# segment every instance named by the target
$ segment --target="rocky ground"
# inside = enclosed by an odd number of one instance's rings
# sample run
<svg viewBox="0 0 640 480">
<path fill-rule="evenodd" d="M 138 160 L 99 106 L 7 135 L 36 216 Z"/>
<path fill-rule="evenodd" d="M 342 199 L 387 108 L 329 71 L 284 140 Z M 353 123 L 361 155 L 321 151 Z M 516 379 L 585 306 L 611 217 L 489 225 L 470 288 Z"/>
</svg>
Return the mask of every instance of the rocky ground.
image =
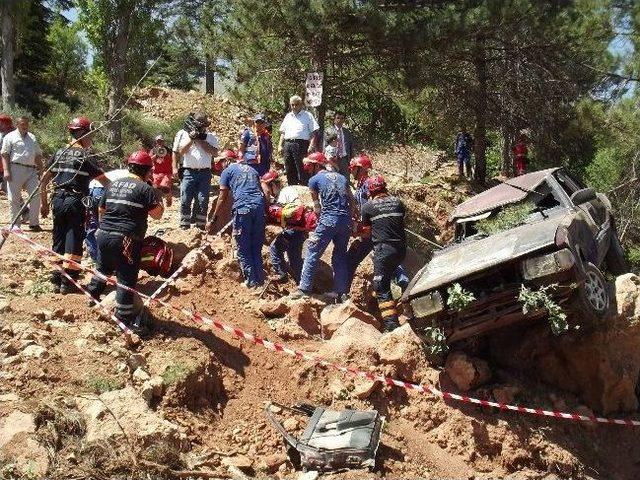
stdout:
<svg viewBox="0 0 640 480">
<path fill-rule="evenodd" d="M 289 405 L 301 401 L 333 408 L 376 409 L 387 418 L 374 472 L 352 471 L 321 475 L 334 478 L 533 479 L 640 479 L 640 431 L 638 427 L 604 426 L 514 413 L 463 404 L 351 377 L 307 361 L 278 353 L 193 321 L 171 309 L 154 306 L 155 331 L 134 348 L 126 345 L 116 326 L 87 305 L 83 295 L 53 295 L 47 282 L 47 265 L 23 244 L 11 237 L 0 253 L 0 478 L 316 478 L 312 472 L 303 477 L 286 455 L 283 440 L 268 422 L 263 411 L 268 400 Z M 431 365 L 420 341 L 407 325 L 390 334 L 381 334 L 371 287 L 371 262 L 362 265 L 352 288 L 352 302 L 334 307 L 317 298 L 309 302 L 286 300 L 294 284 L 272 284 L 262 293 L 243 289 L 229 236 L 222 236 L 197 255 L 191 254 L 185 274 L 161 298 L 169 303 L 334 362 L 412 382 L 433 384 L 442 390 L 505 403 L 638 420 L 636 389 L 640 368 L 640 278 L 628 274 L 615 280 L 616 308 L 609 321 L 593 332 L 552 337 L 545 322 L 503 331 L 479 352 L 451 352 L 443 368 Z M 452 175 L 452 166 L 428 151 L 398 149 L 375 153 L 374 161 L 391 179 L 392 189 L 409 203 L 411 228 L 431 240 L 446 241 L 452 236 L 447 220 L 452 207 L 472 192 L 472 186 Z M 176 250 L 176 262 L 204 241 L 200 233 L 177 231 L 176 201 L 164 220 L 150 222 L 150 234 L 161 228 Z M 419 242 L 417 254 L 408 257 L 408 269 L 414 273 L 428 253 Z M 139 290 L 152 293 L 163 280 L 143 273 Z M 43 233 L 28 234 L 35 241 L 50 246 L 51 221 L 46 220 Z M 329 265 L 323 265 L 316 285 L 319 291 L 329 288 Z M 301 432 L 305 419 L 291 416 L 284 425 L 292 432 Z M 6 197 L 0 197 L 0 225 L 8 218 Z"/>
</svg>

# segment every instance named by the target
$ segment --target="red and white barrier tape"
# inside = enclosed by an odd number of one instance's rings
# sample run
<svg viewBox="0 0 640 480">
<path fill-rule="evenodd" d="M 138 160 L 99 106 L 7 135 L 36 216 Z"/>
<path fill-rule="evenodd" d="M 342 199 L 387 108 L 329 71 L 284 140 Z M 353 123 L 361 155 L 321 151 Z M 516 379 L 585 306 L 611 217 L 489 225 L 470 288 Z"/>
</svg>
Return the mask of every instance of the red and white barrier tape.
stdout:
<svg viewBox="0 0 640 480">
<path fill-rule="evenodd" d="M 92 308 L 103 311 L 123 332 L 128 342 L 132 342 L 136 335 L 121 321 L 96 299 L 77 281 L 69 275 L 59 263 L 52 259 L 47 259 L 48 262 L 85 295 L 92 302 Z M 50 253 L 47 249 L 32 246 L 37 255 L 44 256 Z M 61 256 L 59 257 L 70 263 L 76 264 L 76 262 L 70 261 Z"/>
<path fill-rule="evenodd" d="M 56 256 L 85 270 L 90 271 L 110 284 L 126 289 L 160 305 L 179 312 L 195 322 L 211 326 L 240 338 L 274 351 L 286 354 L 354 376 L 364 378 L 371 381 L 378 381 L 386 385 L 394 386 L 408 390 L 426 394 L 429 393 L 442 398 L 477 405 L 528 414 L 601 424 L 632 426 L 640 426 L 640 421 L 628 419 L 614 419 L 526 407 L 479 399 L 440 390 L 431 385 L 421 385 L 399 380 L 331 362 L 305 352 L 263 338 L 244 331 L 240 328 L 228 325 L 200 314 L 151 297 L 134 289 L 120 284 L 114 279 L 103 275 L 96 271 L 72 261 L 35 242 L 20 232 L 4 230 L 43 252 Z"/>
<path fill-rule="evenodd" d="M 186 265 L 183 258 L 183 261 L 176 271 L 159 286 L 150 296 L 150 300 L 155 299 L 159 295 L 167 288 L 175 282 L 179 276 L 184 270 L 186 267 Z M 232 225 L 233 220 L 231 220 L 216 233 L 213 237 L 209 239 L 205 239 L 204 243 L 194 251 L 198 252 L 204 250 L 208 243 L 220 236 L 228 227 Z M 149 300 L 145 300 L 145 306 L 149 304 Z"/>
</svg>

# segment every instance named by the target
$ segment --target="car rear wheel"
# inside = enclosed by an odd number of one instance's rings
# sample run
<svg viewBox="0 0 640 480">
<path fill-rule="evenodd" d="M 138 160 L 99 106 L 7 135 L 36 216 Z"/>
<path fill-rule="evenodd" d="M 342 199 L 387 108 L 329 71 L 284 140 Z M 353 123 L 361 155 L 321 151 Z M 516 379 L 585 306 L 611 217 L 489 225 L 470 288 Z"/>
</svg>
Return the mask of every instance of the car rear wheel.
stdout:
<svg viewBox="0 0 640 480">
<path fill-rule="evenodd" d="M 621 275 L 630 271 L 629 265 L 625 257 L 624 251 L 616 232 L 613 232 L 611 238 L 611 242 L 605 258 L 607 269 L 612 275 Z"/>
<path fill-rule="evenodd" d="M 584 282 L 577 290 L 575 299 L 572 306 L 572 312 L 577 324 L 587 328 L 595 326 L 608 315 L 611 303 L 610 288 L 600 270 L 594 265 L 590 263 L 585 263 L 585 277 Z"/>
</svg>

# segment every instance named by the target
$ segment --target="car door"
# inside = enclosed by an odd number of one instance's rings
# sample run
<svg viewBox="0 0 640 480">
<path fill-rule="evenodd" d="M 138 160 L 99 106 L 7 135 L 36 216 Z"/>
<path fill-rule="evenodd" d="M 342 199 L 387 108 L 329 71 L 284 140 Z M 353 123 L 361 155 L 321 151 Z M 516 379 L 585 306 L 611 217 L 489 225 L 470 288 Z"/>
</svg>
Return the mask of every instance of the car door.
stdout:
<svg viewBox="0 0 640 480">
<path fill-rule="evenodd" d="M 610 240 L 611 226 L 608 207 L 602 199 L 601 195 L 596 194 L 593 198 L 585 202 L 578 204 L 572 201 L 573 205 L 575 209 L 582 212 L 593 234 L 597 250 L 598 264 L 603 260 L 609 247 Z M 571 176 L 564 170 L 560 170 L 555 173 L 555 177 L 560 185 L 570 198 L 577 192 L 585 189 L 587 187 L 576 179 Z"/>
</svg>

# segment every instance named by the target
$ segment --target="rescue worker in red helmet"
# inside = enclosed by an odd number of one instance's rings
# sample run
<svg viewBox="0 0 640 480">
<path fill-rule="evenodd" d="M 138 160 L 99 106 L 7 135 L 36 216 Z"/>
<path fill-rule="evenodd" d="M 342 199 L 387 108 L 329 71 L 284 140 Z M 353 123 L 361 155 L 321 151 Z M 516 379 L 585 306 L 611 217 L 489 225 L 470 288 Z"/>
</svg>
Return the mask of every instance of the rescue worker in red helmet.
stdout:
<svg viewBox="0 0 640 480">
<path fill-rule="evenodd" d="M 366 181 L 371 199 L 363 207 L 361 212 L 363 225 L 371 229 L 371 237 L 373 244 L 373 257 L 374 273 L 373 284 L 382 318 L 385 332 L 391 331 L 399 326 L 396 304 L 391 292 L 391 281 L 395 274 L 398 267 L 404 259 L 406 254 L 406 243 L 404 219 L 406 210 L 402 201 L 395 197 L 388 194 L 385 179 L 377 174 Z"/>
<path fill-rule="evenodd" d="M 314 209 L 318 215 L 318 224 L 314 232 L 309 235 L 307 254 L 304 260 L 298 291 L 291 295 L 293 299 L 305 297 L 311 293 L 314 275 L 321 257 L 330 242 L 333 242 L 332 266 L 334 274 L 334 290 L 330 295 L 336 297 L 338 301 L 344 301 L 348 293 L 348 270 L 346 254 L 351 229 L 352 219 L 357 213 L 354 200 L 347 179 L 335 169 L 325 169 L 327 160 L 323 153 L 318 152 L 311 154 L 303 160 L 303 168 L 311 177 L 308 184 L 314 203 Z"/>
<path fill-rule="evenodd" d="M 306 235 L 304 231 L 292 228 L 284 228 L 276 237 L 270 246 L 269 253 L 271 264 L 274 269 L 279 281 L 286 281 L 288 277 L 288 270 L 290 270 L 295 282 L 299 284 L 302 265 L 302 250 Z M 282 189 L 280 177 L 277 171 L 272 169 L 260 178 L 267 202 L 282 205 L 298 206 L 302 203 L 294 186 L 286 186 Z M 285 261 L 285 253 L 288 261 L 288 267 Z"/>
<path fill-rule="evenodd" d="M 89 184 L 92 179 L 96 179 L 104 186 L 108 185 L 109 181 L 96 160 L 96 156 L 91 154 L 92 141 L 91 136 L 91 121 L 86 117 L 82 116 L 73 119 L 68 125 L 68 130 L 72 138 L 68 146 L 57 151 L 48 164 L 49 169 L 42 178 L 41 195 L 42 201 L 40 209 L 41 216 L 46 218 L 49 213 L 49 203 L 47 197 L 47 186 L 51 180 L 53 187 L 53 193 L 51 199 L 53 214 L 53 250 L 68 259 L 79 263 L 82 259 L 85 230 L 86 201 L 82 200 L 89 195 Z M 55 292 L 64 294 L 77 292 L 77 287 L 56 269 L 52 274 L 51 281 Z M 64 270 L 74 280 L 79 278 L 80 269 L 72 263 L 61 261 Z"/>
<path fill-rule="evenodd" d="M 349 169 L 356 183 L 355 199 L 360 213 L 363 207 L 370 198 L 368 186 L 368 181 L 372 165 L 372 161 L 364 152 L 358 156 L 353 158 L 350 162 Z M 350 290 L 357 268 L 373 249 L 373 244 L 370 237 L 359 237 L 350 244 L 347 254 L 349 265 L 349 290 Z M 404 268 L 400 264 L 395 274 L 395 283 L 404 291 L 409 282 L 409 279 Z"/>
<path fill-rule="evenodd" d="M 107 276 L 115 272 L 118 283 L 135 288 L 140 268 L 142 243 L 146 233 L 148 216 L 157 219 L 161 218 L 164 210 L 162 202 L 151 185 L 152 177 L 153 160 L 146 150 L 140 150 L 129 155 L 127 162 L 130 175 L 112 182 L 105 192 L 99 204 L 100 224 L 96 234 L 98 249 L 97 271 Z M 116 296 L 115 316 L 137 333 L 143 333 L 145 329 L 143 311 L 134 311 L 134 293 L 118 286 Z M 95 275 L 86 289 L 98 300 L 106 287 L 105 282 Z"/>
</svg>

